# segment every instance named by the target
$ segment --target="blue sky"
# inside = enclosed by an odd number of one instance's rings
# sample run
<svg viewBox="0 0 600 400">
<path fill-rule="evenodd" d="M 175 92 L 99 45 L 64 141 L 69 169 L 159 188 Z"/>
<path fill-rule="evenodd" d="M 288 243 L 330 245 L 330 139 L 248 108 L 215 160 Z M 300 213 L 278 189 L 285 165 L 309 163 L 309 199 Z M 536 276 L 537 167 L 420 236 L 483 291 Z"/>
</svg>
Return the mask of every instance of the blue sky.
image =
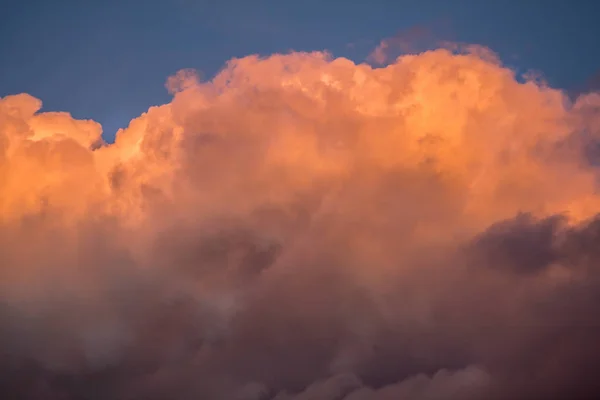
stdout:
<svg viewBox="0 0 600 400">
<path fill-rule="evenodd" d="M 167 77 L 182 68 L 197 68 L 207 77 L 214 75 L 228 59 L 254 53 L 265 54 L 295 50 L 329 50 L 335 55 L 363 61 L 380 40 L 416 26 L 432 29 L 440 39 L 487 45 L 499 53 L 505 63 L 523 72 L 530 68 L 542 71 L 552 86 L 570 89 L 583 85 L 600 70 L 600 2 L 592 0 L 476 0 L 472 1 L 450 0 L 411 1 L 373 0 L 324 0 L 280 1 L 222 0 L 209 1 L 191 0 L 110 0 L 90 2 L 66 0 L 45 1 L 29 0 L 5 2 L 0 18 L 0 30 L 4 40 L 0 41 L 0 97 L 25 91 L 43 100 L 45 110 L 69 111 L 77 118 L 91 118 L 103 124 L 106 139 L 112 140 L 116 131 L 151 106 L 170 101 L 164 85 Z"/>
</svg>

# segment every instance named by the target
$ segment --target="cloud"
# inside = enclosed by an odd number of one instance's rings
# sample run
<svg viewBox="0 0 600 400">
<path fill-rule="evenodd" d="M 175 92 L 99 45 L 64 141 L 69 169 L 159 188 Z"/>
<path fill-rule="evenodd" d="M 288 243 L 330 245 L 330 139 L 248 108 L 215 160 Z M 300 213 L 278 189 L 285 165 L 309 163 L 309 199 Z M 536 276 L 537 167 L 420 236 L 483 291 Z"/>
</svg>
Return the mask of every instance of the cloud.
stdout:
<svg viewBox="0 0 600 400">
<path fill-rule="evenodd" d="M 394 61 L 398 56 L 410 54 L 416 54 L 440 48 L 450 48 L 456 50 L 460 47 L 471 47 L 448 39 L 455 37 L 454 31 L 449 20 L 443 18 L 432 21 L 429 25 L 414 25 L 399 31 L 392 36 L 382 39 L 367 57 L 367 61 L 377 65 L 383 65 Z M 442 37 L 447 40 L 441 40 Z"/>
<path fill-rule="evenodd" d="M 564 218 L 560 215 L 549 217 L 541 221 L 535 221 L 530 215 L 519 214 L 516 218 L 494 224 L 473 241 L 475 245 L 472 254 L 485 256 L 475 261 L 482 265 L 493 267 L 507 267 L 514 268 L 516 272 L 529 273 L 534 273 L 552 264 L 560 261 L 560 252 L 557 248 L 558 233 Z"/>
<path fill-rule="evenodd" d="M 598 169 L 591 156 L 599 136 L 598 94 L 590 93 L 570 102 L 565 93 L 532 81 L 521 83 L 488 49 L 445 48 L 406 55 L 379 69 L 322 52 L 233 58 L 213 80 L 201 81 L 188 70 L 169 80 L 173 101 L 150 109 L 117 133 L 115 144 L 100 143 L 101 125 L 73 119 L 68 113 L 40 113 L 41 101 L 25 94 L 0 98 L 0 391 L 16 398 L 189 399 L 481 399 L 576 398 L 600 393 L 593 371 L 600 367 L 598 299 Z"/>
<path fill-rule="evenodd" d="M 423 51 L 437 42 L 434 32 L 425 26 L 416 25 L 401 31 L 392 37 L 381 40 L 369 56 L 369 60 L 381 65 L 394 58 L 392 54 L 399 55 L 403 53 L 413 53 Z"/>
<path fill-rule="evenodd" d="M 306 388 L 303 392 L 293 395 L 282 392 L 275 396 L 275 400 L 330 400 L 335 399 L 358 400 L 365 400 L 392 399 L 397 400 L 454 399 L 467 399 L 479 394 L 481 389 L 487 385 L 489 378 L 483 370 L 473 366 L 470 366 L 462 370 L 451 372 L 444 369 L 436 372 L 432 377 L 422 374 L 409 377 L 398 383 L 392 384 L 378 389 L 374 389 L 364 386 L 356 376 L 350 375 L 337 375 L 325 381 L 319 381 Z"/>
<path fill-rule="evenodd" d="M 188 69 L 178 71 L 175 75 L 168 78 L 165 86 L 171 95 L 199 84 L 200 80 L 199 74 L 194 70 Z"/>
</svg>

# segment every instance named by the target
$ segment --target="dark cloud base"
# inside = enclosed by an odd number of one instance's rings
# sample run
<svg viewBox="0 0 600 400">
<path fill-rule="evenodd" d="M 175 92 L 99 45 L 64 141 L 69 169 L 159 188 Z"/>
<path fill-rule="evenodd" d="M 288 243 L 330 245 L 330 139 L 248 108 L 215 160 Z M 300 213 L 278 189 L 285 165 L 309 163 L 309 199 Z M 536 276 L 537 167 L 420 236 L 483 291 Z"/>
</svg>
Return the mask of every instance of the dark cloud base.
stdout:
<svg viewBox="0 0 600 400">
<path fill-rule="evenodd" d="M 540 220 L 523 213 L 510 220 L 498 222 L 455 250 L 408 261 L 420 266 L 401 276 L 390 275 L 377 291 L 385 296 L 385 310 L 370 290 L 346 270 L 352 268 L 338 255 L 329 257 L 324 253 L 306 254 L 303 267 L 277 271 L 276 264 L 286 253 L 285 243 L 261 243 L 260 234 L 229 224 L 209 237 L 181 226 L 158 243 L 156 262 L 181 265 L 177 280 L 192 280 L 209 275 L 229 274 L 219 291 L 243 288 L 243 307 L 229 311 L 226 322 L 213 305 L 205 306 L 196 297 L 169 293 L 171 283 L 162 277 L 139 279 L 135 276 L 119 278 L 130 283 L 120 289 L 114 281 L 100 284 L 112 304 L 97 307 L 68 299 L 68 316 L 58 294 L 42 315 L 14 311 L 8 303 L 2 303 L 0 387 L 4 399 L 288 399 L 447 399 L 590 399 L 600 397 L 600 330 L 599 217 L 576 226 L 569 225 L 561 215 Z M 87 323 L 92 328 L 83 354 L 80 340 L 72 333 L 84 331 Z M 540 285 L 558 265 L 568 277 Z M 226 271 L 226 259 L 235 255 L 240 260 L 235 271 Z M 110 242 L 110 224 L 106 224 L 104 241 L 114 255 L 116 244 Z M 160 260 L 159 254 L 168 254 L 178 259 Z"/>
</svg>

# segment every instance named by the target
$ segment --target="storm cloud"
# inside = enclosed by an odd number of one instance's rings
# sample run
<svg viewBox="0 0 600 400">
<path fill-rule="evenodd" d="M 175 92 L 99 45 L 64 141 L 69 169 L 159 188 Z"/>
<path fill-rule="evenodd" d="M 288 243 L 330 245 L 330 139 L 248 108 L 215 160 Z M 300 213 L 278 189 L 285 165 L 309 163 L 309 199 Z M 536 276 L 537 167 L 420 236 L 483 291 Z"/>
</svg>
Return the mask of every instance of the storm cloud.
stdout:
<svg viewBox="0 0 600 400">
<path fill-rule="evenodd" d="M 204 81 L 187 69 L 167 81 L 174 100 L 148 110 L 117 133 L 115 144 L 102 143 L 100 124 L 73 119 L 68 113 L 40 113 L 41 101 L 25 93 L 0 99 L 0 390 L 7 399 L 227 399 L 240 400 L 535 399 L 592 398 L 600 393 L 596 372 L 600 367 L 600 277 L 598 169 L 588 156 L 600 132 L 600 94 L 586 93 L 571 102 L 567 94 L 532 81 L 521 82 L 487 49 L 471 47 L 404 55 L 380 69 L 321 52 L 233 58 L 213 80 Z"/>
</svg>

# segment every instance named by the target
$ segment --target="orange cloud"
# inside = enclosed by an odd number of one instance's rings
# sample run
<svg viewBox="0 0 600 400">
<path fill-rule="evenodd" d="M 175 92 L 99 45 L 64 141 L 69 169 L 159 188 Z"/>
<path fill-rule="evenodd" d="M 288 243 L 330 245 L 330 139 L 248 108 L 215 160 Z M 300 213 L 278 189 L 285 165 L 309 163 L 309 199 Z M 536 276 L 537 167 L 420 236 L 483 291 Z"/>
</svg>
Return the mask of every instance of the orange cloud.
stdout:
<svg viewBox="0 0 600 400">
<path fill-rule="evenodd" d="M 112 373 L 131 367 L 124 384 L 112 382 L 111 395 L 137 396 L 155 390 L 172 393 L 181 385 L 202 398 L 229 398 L 239 391 L 249 397 L 307 398 L 313 391 L 324 399 L 337 398 L 340 384 L 348 400 L 384 398 L 390 393 L 436 395 L 466 380 L 476 386 L 507 375 L 506 361 L 496 348 L 519 354 L 521 344 L 548 332 L 532 331 L 521 337 L 485 338 L 477 322 L 493 314 L 499 321 L 540 319 L 536 306 L 546 299 L 555 300 L 555 287 L 589 276 L 585 261 L 570 254 L 594 230 L 590 219 L 600 211 L 597 168 L 589 157 L 589 143 L 599 139 L 598 94 L 587 94 L 570 103 L 563 92 L 531 81 L 522 84 L 488 49 L 473 47 L 459 53 L 446 48 L 402 56 L 380 69 L 320 52 L 231 59 L 214 79 L 205 82 L 186 69 L 166 82 L 174 100 L 149 110 L 117 133 L 115 144 L 101 144 L 101 125 L 74 119 L 67 113 L 40 113 L 41 101 L 25 94 L 0 98 L 0 295 L 3 316 L 0 337 L 22 359 L 32 359 L 46 372 L 71 374 L 98 369 Z M 550 233 L 573 240 L 531 241 L 532 245 L 562 246 L 544 273 L 524 279 L 498 275 L 494 268 L 473 272 L 460 254 L 466 243 L 496 223 L 524 213 L 532 222 L 566 214 L 566 228 Z M 500 230 L 489 246 L 497 246 L 513 231 Z M 412 366 L 392 377 L 384 366 L 400 372 L 399 359 Z M 383 342 L 395 359 L 387 359 L 376 347 Z M 419 339 L 427 333 L 438 338 L 430 346 Z M 491 377 L 470 365 L 489 364 Z M 444 365 L 436 362 L 435 351 L 448 355 Z M 373 56 L 384 63 L 383 43 Z M 519 257 L 507 250 L 506 264 Z M 415 355 L 405 349 L 415 342 Z"/>
</svg>

